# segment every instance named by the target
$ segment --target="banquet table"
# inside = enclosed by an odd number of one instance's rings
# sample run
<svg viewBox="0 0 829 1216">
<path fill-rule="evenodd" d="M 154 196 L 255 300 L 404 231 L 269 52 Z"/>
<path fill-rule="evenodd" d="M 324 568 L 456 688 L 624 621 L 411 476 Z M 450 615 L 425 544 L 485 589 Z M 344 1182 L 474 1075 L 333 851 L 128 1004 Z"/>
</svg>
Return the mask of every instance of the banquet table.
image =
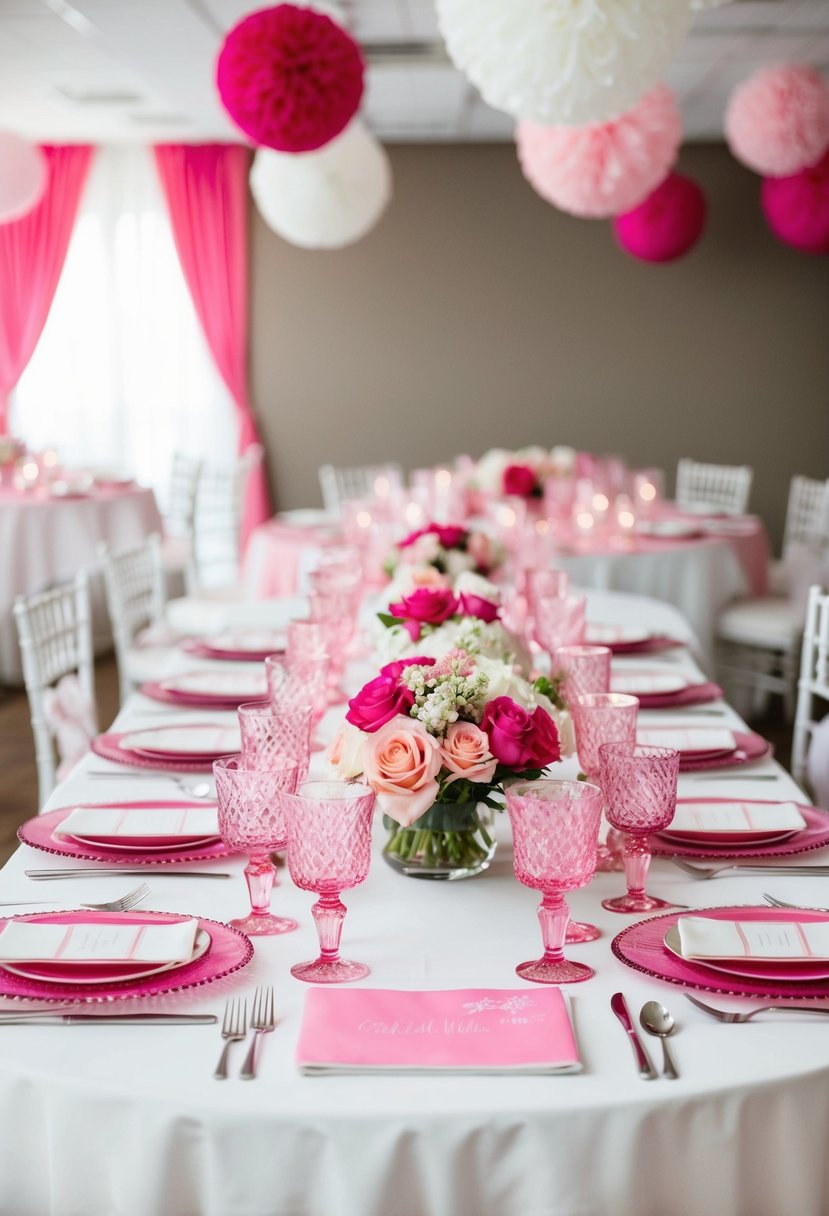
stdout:
<svg viewBox="0 0 829 1216">
<path fill-rule="evenodd" d="M 81 570 L 93 571 L 98 565 L 96 546 L 103 541 L 116 548 L 131 546 L 161 530 L 161 519 L 152 490 L 133 485 L 94 488 L 87 493 L 55 498 L 41 491 L 22 492 L 6 488 L 0 490 L 0 675 L 0 683 L 21 683 L 21 670 L 17 637 L 12 612 L 15 597 L 35 593 L 74 577 Z M 97 582 L 92 587 L 93 624 L 98 645 L 110 639 L 102 588 Z"/>
<path fill-rule="evenodd" d="M 154 1002 L 167 1010 L 221 1013 L 227 995 L 251 995 L 256 984 L 274 984 L 278 1022 L 261 1047 L 258 1081 L 244 1084 L 235 1077 L 243 1054 L 237 1047 L 229 1082 L 211 1078 L 221 1044 L 217 1027 L 174 1029 L 0 1027 L 0 1211 L 29 1216 L 387 1216 L 690 1216 L 697 1213 L 816 1216 L 829 1210 L 829 1179 L 823 1163 L 829 1130 L 829 1032 L 822 1019 L 794 1014 L 737 1027 L 712 1022 L 684 999 L 681 988 L 636 974 L 610 954 L 611 938 L 635 919 L 602 910 L 599 899 L 622 891 L 621 874 L 601 874 L 570 898 L 573 915 L 598 924 L 602 939 L 567 951 L 596 968 L 596 977 L 568 992 L 585 1070 L 570 1076 L 450 1075 L 302 1076 L 293 1061 L 306 987 L 288 974 L 291 963 L 316 954 L 309 896 L 282 879 L 274 894 L 273 909 L 301 921 L 298 932 L 256 941 L 253 961 L 243 972 L 205 988 Z M 536 990 L 514 976 L 515 963 L 540 952 L 535 893 L 513 878 L 508 823 L 500 817 L 498 850 L 489 871 L 467 882 L 439 883 L 404 878 L 380 858 L 381 827 L 367 883 L 346 894 L 345 955 L 369 963 L 373 972 L 363 985 L 394 989 L 484 987 Z M 652 892 L 694 907 L 761 901 L 763 891 L 801 903 L 826 904 L 824 879 L 807 877 L 733 877 L 698 883 L 657 858 L 648 883 Z M 652 997 L 667 1004 L 679 1023 L 672 1043 L 681 1079 L 643 1082 L 608 1001 L 621 989 L 633 1014 Z M 645 598 L 597 591 L 588 598 L 591 621 L 644 626 L 686 644 L 647 659 L 649 665 L 700 676 L 690 651 L 692 632 L 674 608 Z M 241 858 L 212 863 L 233 876 L 229 881 L 150 876 L 149 908 L 226 919 L 247 909 Z M 0 873 L 0 900 L 62 900 L 65 907 L 122 893 L 132 879 L 33 884 L 23 869 L 59 863 L 23 845 Z M 680 795 L 806 799 L 781 767 L 770 757 L 702 783 L 698 773 L 680 776 Z M 53 795 L 47 809 L 91 799 L 171 796 L 168 780 L 92 781 L 88 770 L 120 769 L 89 755 Z M 174 710 L 135 694 L 118 717 L 117 728 L 195 719 L 232 722 L 235 715 Z M 648 726 L 669 722 L 742 726 L 733 710 L 720 701 L 691 711 L 642 711 Z M 373 673 L 364 661 L 348 670 L 353 688 Z M 343 711 L 332 709 L 320 730 L 330 739 Z M 170 668 L 193 668 L 195 659 L 177 655 Z M 575 759 L 556 766 L 561 775 L 575 776 Z M 827 864 L 827 849 L 803 858 Z M 735 1007 L 728 997 L 711 997 L 712 1004 Z M 616 659 L 616 670 L 643 660 Z"/>
</svg>

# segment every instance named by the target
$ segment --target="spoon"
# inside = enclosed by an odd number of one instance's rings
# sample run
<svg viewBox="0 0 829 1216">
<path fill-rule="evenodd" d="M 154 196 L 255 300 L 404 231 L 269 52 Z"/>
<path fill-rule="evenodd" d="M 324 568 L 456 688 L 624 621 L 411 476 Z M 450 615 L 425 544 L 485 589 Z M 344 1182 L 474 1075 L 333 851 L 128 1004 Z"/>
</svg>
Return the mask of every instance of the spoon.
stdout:
<svg viewBox="0 0 829 1216">
<path fill-rule="evenodd" d="M 642 1008 L 640 1012 L 640 1023 L 646 1032 L 661 1039 L 663 1054 L 663 1076 L 672 1079 L 678 1079 L 679 1075 L 666 1040 L 675 1028 L 675 1022 L 673 1017 L 664 1005 L 656 1001 L 648 1001 Z"/>
</svg>

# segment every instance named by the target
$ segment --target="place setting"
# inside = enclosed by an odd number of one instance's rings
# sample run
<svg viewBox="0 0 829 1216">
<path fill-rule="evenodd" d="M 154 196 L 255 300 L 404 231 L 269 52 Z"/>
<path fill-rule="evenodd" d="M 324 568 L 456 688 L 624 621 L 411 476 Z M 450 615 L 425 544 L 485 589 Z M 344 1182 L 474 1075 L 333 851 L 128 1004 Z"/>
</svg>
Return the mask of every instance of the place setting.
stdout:
<svg viewBox="0 0 829 1216">
<path fill-rule="evenodd" d="M 638 668 L 625 665 L 612 670 L 609 691 L 638 697 L 641 710 L 654 709 L 680 709 L 686 706 L 699 705 L 721 700 L 723 696 L 723 688 L 713 681 L 695 680 L 679 670 L 651 667 Z"/>
<path fill-rule="evenodd" d="M 745 765 L 770 756 L 773 750 L 771 744 L 756 732 L 736 731 L 724 727 L 695 725 L 690 726 L 666 725 L 640 725 L 637 730 L 637 739 L 643 744 L 676 748 L 680 754 L 680 771 L 684 773 Z"/>
<path fill-rule="evenodd" d="M 181 650 L 190 656 L 226 662 L 263 662 L 271 654 L 284 654 L 287 644 L 285 630 L 264 631 L 251 629 L 250 630 L 228 631 L 204 637 L 183 639 L 179 644 Z"/>
<path fill-rule="evenodd" d="M 141 694 L 154 700 L 182 708 L 213 708 L 219 710 L 235 710 L 240 703 L 264 699 L 267 695 L 267 679 L 264 669 L 260 667 L 241 666 L 232 670 L 203 669 L 186 672 L 142 684 L 139 690 Z"/>
</svg>

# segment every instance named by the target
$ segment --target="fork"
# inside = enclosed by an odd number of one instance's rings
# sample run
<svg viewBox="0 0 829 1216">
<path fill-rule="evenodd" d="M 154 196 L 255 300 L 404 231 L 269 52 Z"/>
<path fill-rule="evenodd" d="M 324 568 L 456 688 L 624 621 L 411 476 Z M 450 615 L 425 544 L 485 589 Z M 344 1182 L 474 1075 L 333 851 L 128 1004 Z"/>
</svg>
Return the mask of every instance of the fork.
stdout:
<svg viewBox="0 0 829 1216">
<path fill-rule="evenodd" d="M 120 898 L 111 901 L 98 903 L 83 903 L 79 906 L 87 909 L 116 912 L 126 912 L 135 907 L 145 899 L 150 894 L 150 888 L 147 883 L 143 883 Z"/>
<path fill-rule="evenodd" d="M 821 877 L 829 876 L 829 866 L 782 866 L 723 865 L 714 867 L 693 865 L 676 856 L 672 856 L 667 859 L 694 879 L 707 880 L 725 873 L 731 873 L 753 875 L 795 875 Z"/>
<path fill-rule="evenodd" d="M 197 798 L 206 798 L 212 796 L 211 784 L 207 780 L 191 783 L 179 776 L 163 772 L 132 771 L 128 772 L 107 772 L 96 770 L 91 770 L 84 775 L 93 779 L 120 779 L 139 780 L 143 779 L 160 780 L 171 782 L 183 791 Z"/>
<path fill-rule="evenodd" d="M 227 1071 L 229 1051 L 232 1043 L 243 1040 L 246 1036 L 247 1018 L 247 1002 L 234 998 L 229 998 L 226 1002 L 221 1034 L 225 1044 L 213 1075 L 215 1079 L 227 1079 Z"/>
<path fill-rule="evenodd" d="M 814 911 L 824 913 L 829 913 L 829 909 L 818 907 L 799 905 L 780 900 L 767 893 L 763 893 L 764 900 L 772 907 L 790 910 L 797 910 Z"/>
<path fill-rule="evenodd" d="M 829 1007 L 818 1007 L 798 1005 L 766 1005 L 747 1012 L 733 1012 L 721 1010 L 708 1005 L 690 994 L 684 993 L 687 999 L 702 1011 L 719 1021 L 726 1024 L 744 1023 L 749 1021 L 759 1014 L 765 1012 L 793 1012 L 825 1015 L 829 1015 Z"/>
<path fill-rule="evenodd" d="M 251 1020 L 251 1027 L 254 1033 L 243 1065 L 240 1074 L 241 1079 L 255 1079 L 256 1050 L 259 1037 L 274 1030 L 275 1026 L 274 996 L 272 987 L 265 988 L 257 987 L 255 992 Z"/>
</svg>

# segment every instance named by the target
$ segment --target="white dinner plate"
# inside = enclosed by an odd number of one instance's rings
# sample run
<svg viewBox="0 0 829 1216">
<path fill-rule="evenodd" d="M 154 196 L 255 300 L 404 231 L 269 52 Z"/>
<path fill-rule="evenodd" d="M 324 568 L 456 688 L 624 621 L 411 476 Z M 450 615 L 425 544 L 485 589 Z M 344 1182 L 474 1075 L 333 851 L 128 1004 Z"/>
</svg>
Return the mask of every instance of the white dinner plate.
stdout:
<svg viewBox="0 0 829 1216">
<path fill-rule="evenodd" d="M 810 982 L 829 978 L 829 960 L 817 960 L 808 958 L 773 960 L 753 959 L 717 960 L 689 958 L 682 954 L 679 927 L 676 923 L 665 933 L 664 946 L 682 962 L 738 978 L 746 978 L 770 981 L 788 980 Z"/>
<path fill-rule="evenodd" d="M 239 726 L 224 727 L 207 724 L 162 727 L 133 731 L 124 734 L 118 742 L 122 749 L 131 750 L 154 756 L 197 757 L 220 756 L 239 752 L 241 747 Z"/>
<path fill-rule="evenodd" d="M 612 625 L 592 622 L 587 624 L 586 629 L 585 643 L 598 645 L 613 644 L 633 644 L 646 641 L 652 636 L 651 632 L 635 626 Z"/>
<path fill-rule="evenodd" d="M 688 682 L 682 675 L 671 672 L 647 672 L 630 670 L 614 673 L 611 677 L 611 692 L 632 695 L 660 695 L 683 691 L 688 686 Z"/>
<path fill-rule="evenodd" d="M 251 670 L 246 668 L 227 671 L 199 671 L 183 673 L 160 681 L 160 686 L 167 691 L 193 696 L 214 696 L 218 698 L 254 700 L 266 698 L 268 693 L 267 678 L 264 669 Z"/>
<path fill-rule="evenodd" d="M 698 535 L 700 530 L 699 525 L 694 522 L 670 519 L 663 520 L 641 520 L 637 525 L 636 530 L 639 534 L 656 538 L 673 539 L 679 539 L 690 538 Z"/>
<path fill-rule="evenodd" d="M 265 651 L 278 652 L 284 650 L 286 645 L 285 633 L 277 630 L 267 631 L 233 631 L 229 630 L 203 639 L 201 643 L 205 649 L 222 653 L 233 652 L 257 655 Z"/>
<path fill-rule="evenodd" d="M 122 971 L 119 965 L 108 962 L 99 964 L 108 973 L 99 977 L 90 976 L 89 969 L 97 966 L 94 960 L 79 961 L 78 969 L 83 969 L 84 975 L 82 979 L 72 973 L 71 964 L 60 968 L 44 963 L 2 962 L 0 969 L 25 978 L 52 983 L 69 985 L 106 984 L 110 985 L 134 979 L 141 979 L 187 966 L 197 961 L 205 955 L 211 944 L 211 937 L 207 931 L 199 927 L 195 937 L 193 951 L 189 959 L 161 964 L 155 967 L 137 967 L 130 970 L 127 963 Z"/>
</svg>

